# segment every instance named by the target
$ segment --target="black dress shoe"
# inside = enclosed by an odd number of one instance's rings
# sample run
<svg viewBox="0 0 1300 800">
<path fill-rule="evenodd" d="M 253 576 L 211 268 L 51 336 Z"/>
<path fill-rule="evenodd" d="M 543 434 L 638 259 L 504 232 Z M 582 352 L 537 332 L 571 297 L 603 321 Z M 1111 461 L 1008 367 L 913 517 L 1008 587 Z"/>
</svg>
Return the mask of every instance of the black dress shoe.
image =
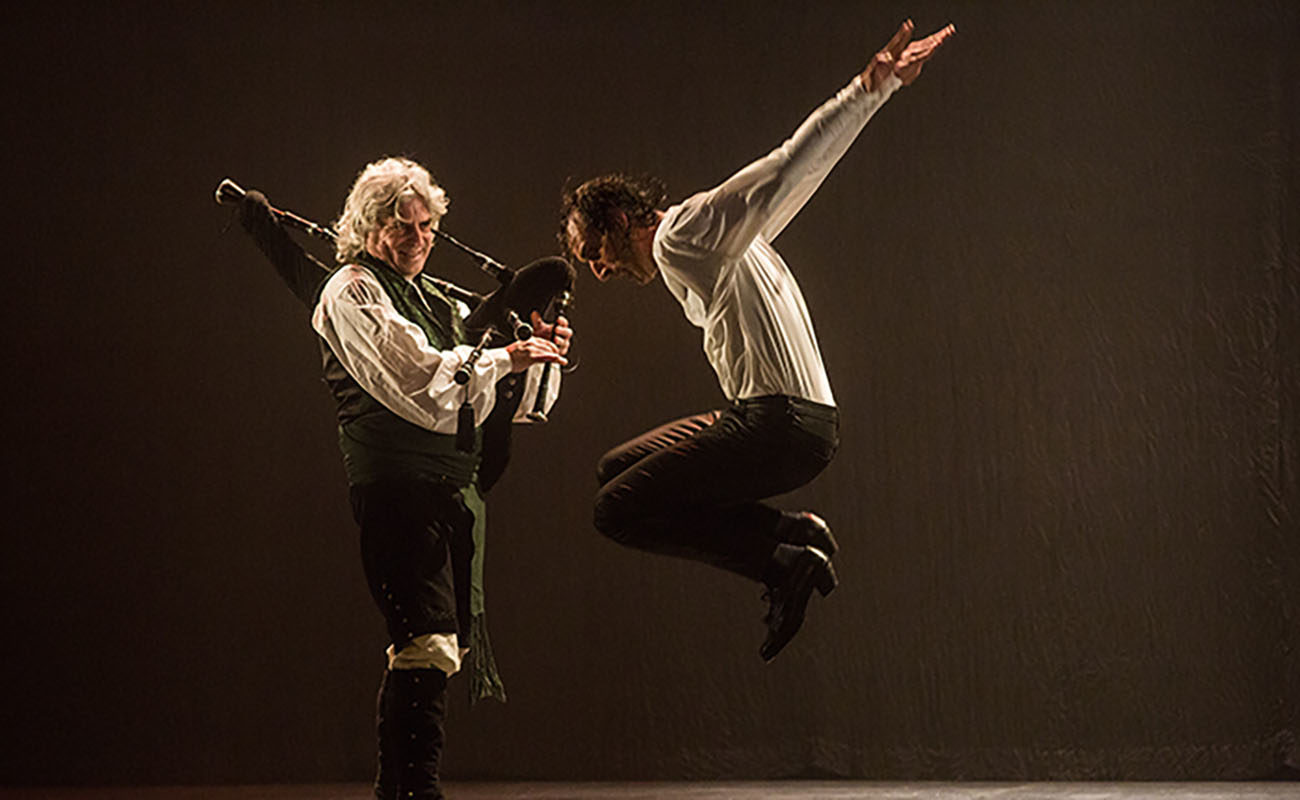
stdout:
<svg viewBox="0 0 1300 800">
<path fill-rule="evenodd" d="M 788 545 L 781 545 L 796 551 L 785 575 L 779 584 L 770 587 L 766 595 L 770 605 L 767 617 L 768 635 L 760 650 L 760 656 L 768 663 L 790 642 L 802 625 L 811 593 L 815 587 L 825 597 L 836 587 L 838 581 L 826 555 L 819 549 L 809 546 L 795 548 Z"/>
<path fill-rule="evenodd" d="M 799 512 L 783 512 L 783 518 L 777 527 L 777 536 L 781 541 L 793 544 L 811 546 L 820 550 L 829 558 L 833 557 L 838 550 L 838 545 L 827 523 L 817 515 L 808 511 Z"/>
</svg>

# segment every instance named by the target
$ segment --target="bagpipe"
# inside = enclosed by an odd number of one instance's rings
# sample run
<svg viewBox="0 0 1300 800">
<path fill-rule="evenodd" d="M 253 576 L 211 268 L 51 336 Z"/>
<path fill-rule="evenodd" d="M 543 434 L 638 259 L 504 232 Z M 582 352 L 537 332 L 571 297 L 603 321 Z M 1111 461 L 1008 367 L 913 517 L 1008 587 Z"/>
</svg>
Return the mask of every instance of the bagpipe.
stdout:
<svg viewBox="0 0 1300 800">
<path fill-rule="evenodd" d="M 538 259 L 517 270 L 512 269 L 435 227 L 432 233 L 472 258 L 480 269 L 495 279 L 500 286 L 486 295 L 475 292 L 426 273 L 421 276 L 449 298 L 465 303 L 471 309 L 464 321 L 466 329 L 478 339 L 474 348 L 453 376 L 458 384 L 468 384 L 471 369 L 488 346 L 533 337 L 534 330 L 526 320 L 534 309 L 552 322 L 567 311 L 572 301 L 575 271 L 565 258 L 554 256 Z M 291 290 L 310 306 L 328 274 L 328 268 L 311 258 L 314 267 L 301 267 L 289 274 L 277 265 Z M 339 235 L 331 228 L 267 203 L 265 207 L 280 225 L 300 231 L 334 245 Z M 547 422 L 544 406 L 554 364 L 546 363 L 543 368 L 534 408 L 526 414 L 531 421 Z M 215 191 L 216 203 L 223 205 L 240 205 L 248 193 L 230 178 L 221 180 Z"/>
</svg>

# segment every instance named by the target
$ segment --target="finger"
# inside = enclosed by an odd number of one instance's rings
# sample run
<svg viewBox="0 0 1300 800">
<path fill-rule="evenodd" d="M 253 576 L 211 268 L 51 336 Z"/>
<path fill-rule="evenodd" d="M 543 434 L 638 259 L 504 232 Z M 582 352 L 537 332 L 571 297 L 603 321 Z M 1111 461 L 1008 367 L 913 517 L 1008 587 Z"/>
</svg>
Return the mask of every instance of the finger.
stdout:
<svg viewBox="0 0 1300 800">
<path fill-rule="evenodd" d="M 888 52 L 895 57 L 900 54 L 910 39 L 912 35 L 914 28 L 912 21 L 908 19 L 902 23 L 897 31 L 883 49 L 884 52 Z"/>
<path fill-rule="evenodd" d="M 955 26 L 950 24 L 944 28 L 924 38 L 911 43 L 907 46 L 906 50 L 910 51 L 922 49 L 926 49 L 931 50 L 936 48 L 953 35 L 955 34 Z"/>
<path fill-rule="evenodd" d="M 928 39 L 920 42 L 916 42 L 910 45 L 900 59 L 900 64 L 904 65 L 917 62 L 922 62 L 930 58 L 942 43 L 942 39 L 931 41 Z"/>
<path fill-rule="evenodd" d="M 955 26 L 951 24 L 920 41 L 920 43 L 931 49 L 935 49 L 941 45 L 949 38 L 955 34 Z"/>
<path fill-rule="evenodd" d="M 896 57 L 901 54 L 908 41 L 910 40 L 913 30 L 913 25 L 912 20 L 907 19 L 900 26 L 898 30 L 883 49 L 883 52 L 887 52 Z"/>
<path fill-rule="evenodd" d="M 921 47 L 914 49 L 909 49 L 899 60 L 900 66 L 906 66 L 910 64 L 923 62 L 929 59 L 933 55 L 935 48 L 927 47 Z"/>
</svg>

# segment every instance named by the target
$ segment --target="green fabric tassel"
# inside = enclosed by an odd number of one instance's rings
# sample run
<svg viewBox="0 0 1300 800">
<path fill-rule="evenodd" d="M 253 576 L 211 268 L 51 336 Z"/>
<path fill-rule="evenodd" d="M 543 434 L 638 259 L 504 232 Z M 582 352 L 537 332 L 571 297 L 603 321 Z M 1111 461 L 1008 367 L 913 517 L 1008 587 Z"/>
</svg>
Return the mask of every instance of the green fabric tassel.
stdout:
<svg viewBox="0 0 1300 800">
<path fill-rule="evenodd" d="M 486 540 L 486 510 L 484 501 L 477 488 L 476 483 L 472 482 L 461 491 L 466 507 L 474 514 L 473 533 L 474 553 L 471 565 L 471 589 L 470 593 L 471 627 L 469 642 L 470 680 L 469 684 L 471 704 L 485 698 L 494 698 L 502 703 L 506 702 L 506 693 L 495 662 L 487 629 L 483 585 L 483 570 Z"/>
<path fill-rule="evenodd" d="M 468 654 L 471 662 L 470 677 L 470 699 L 471 705 L 484 698 L 493 698 L 503 703 L 507 700 L 504 685 L 498 674 L 486 625 L 485 613 L 472 616 L 471 627 L 471 648 Z"/>
</svg>

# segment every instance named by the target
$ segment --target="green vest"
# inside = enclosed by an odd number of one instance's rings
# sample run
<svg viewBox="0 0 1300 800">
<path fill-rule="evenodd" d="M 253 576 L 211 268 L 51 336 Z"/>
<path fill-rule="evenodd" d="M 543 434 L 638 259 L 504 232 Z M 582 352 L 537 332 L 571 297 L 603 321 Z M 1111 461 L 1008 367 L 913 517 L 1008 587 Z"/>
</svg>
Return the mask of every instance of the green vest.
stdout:
<svg viewBox="0 0 1300 800">
<path fill-rule="evenodd" d="M 327 364 L 327 379 L 339 403 L 339 441 L 349 482 L 353 484 L 364 484 L 390 478 L 412 478 L 449 482 L 461 488 L 472 482 L 480 457 L 482 433 L 476 429 L 472 451 L 457 450 L 454 435 L 435 433 L 399 417 L 361 389 L 340 367 L 330 371 Z M 385 265 L 372 259 L 362 259 L 363 263 L 381 284 L 399 314 L 424 332 L 431 346 L 440 351 L 467 342 L 463 324 L 452 302 L 422 275 L 409 282 Z"/>
</svg>

